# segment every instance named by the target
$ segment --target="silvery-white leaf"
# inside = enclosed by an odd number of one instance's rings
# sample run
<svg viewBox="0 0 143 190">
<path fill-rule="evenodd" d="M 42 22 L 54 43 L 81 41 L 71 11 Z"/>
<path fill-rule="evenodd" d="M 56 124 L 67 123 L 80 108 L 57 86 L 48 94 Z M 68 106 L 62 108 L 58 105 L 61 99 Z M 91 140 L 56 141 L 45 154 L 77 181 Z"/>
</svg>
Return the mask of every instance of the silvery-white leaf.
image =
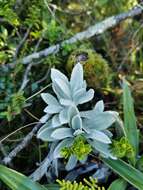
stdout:
<svg viewBox="0 0 143 190">
<path fill-rule="evenodd" d="M 76 106 L 70 106 L 68 110 L 68 119 L 70 127 L 72 124 L 71 121 L 72 123 L 72 119 L 75 115 L 79 114 L 79 112 Z"/>
<path fill-rule="evenodd" d="M 59 105 L 49 105 L 44 109 L 44 113 L 45 112 L 49 114 L 53 114 L 58 113 L 62 110 L 62 107 Z"/>
<path fill-rule="evenodd" d="M 86 137 L 92 139 L 94 139 L 101 142 L 106 144 L 110 144 L 111 142 L 110 138 L 105 134 L 103 133 L 105 132 L 98 131 L 94 129 L 91 129 L 90 132 L 90 134 L 87 134 Z"/>
<path fill-rule="evenodd" d="M 82 111 L 80 112 L 80 116 L 83 118 L 91 118 L 91 114 L 93 114 L 93 110 L 88 110 L 90 111 Z"/>
<path fill-rule="evenodd" d="M 84 88 L 80 88 L 82 89 L 79 89 L 73 93 L 73 100 L 76 104 L 77 106 L 79 101 L 79 100 L 81 96 L 82 96 L 86 93 L 86 89 Z"/>
<path fill-rule="evenodd" d="M 94 91 L 95 90 L 92 89 L 88 90 L 87 93 L 86 91 L 84 95 L 83 93 L 83 95 L 76 98 L 76 103 L 78 104 L 82 104 L 87 102 L 93 99 L 94 95 Z"/>
<path fill-rule="evenodd" d="M 54 141 L 55 139 L 51 137 L 51 135 L 55 129 L 47 127 L 47 128 L 44 129 L 39 132 L 38 131 L 37 138 L 38 138 L 44 141 Z"/>
<path fill-rule="evenodd" d="M 50 94 L 48 93 L 41 93 L 41 96 L 42 98 L 45 102 L 46 103 L 50 105 L 59 105 L 59 104 L 56 98 Z"/>
<path fill-rule="evenodd" d="M 61 153 L 61 149 L 65 147 L 70 147 L 71 146 L 73 142 L 73 138 L 67 138 L 63 140 L 62 140 L 55 149 L 53 153 L 53 157 L 56 158 L 61 158 L 62 157 Z"/>
<path fill-rule="evenodd" d="M 61 105 L 66 106 L 73 106 L 74 104 L 72 100 L 62 99 L 61 97 L 60 101 Z"/>
<path fill-rule="evenodd" d="M 68 109 L 66 108 L 62 110 L 59 115 L 59 119 L 61 124 L 65 124 L 68 123 Z"/>
<path fill-rule="evenodd" d="M 82 129 L 78 129 L 72 134 L 75 136 L 77 136 L 85 133 Z"/>
<path fill-rule="evenodd" d="M 104 104 L 103 100 L 99 100 L 101 101 L 98 101 L 93 109 L 98 113 L 99 112 L 103 112 L 104 110 Z"/>
<path fill-rule="evenodd" d="M 113 136 L 113 134 L 108 130 L 103 130 L 104 133 L 110 138 L 114 137 Z"/>
<path fill-rule="evenodd" d="M 52 124 L 51 120 L 52 119 L 49 120 L 43 125 L 42 126 L 38 131 L 38 133 L 45 129 L 46 128 L 52 127 L 51 126 L 51 122 Z"/>
<path fill-rule="evenodd" d="M 58 86 L 56 82 L 51 84 L 53 85 L 52 86 L 53 90 L 57 96 L 60 101 L 61 98 L 65 99 L 69 99 L 69 97 L 64 93 L 63 92 L 59 86 Z"/>
<path fill-rule="evenodd" d="M 116 120 L 116 117 L 108 111 L 100 113 L 96 114 L 93 114 L 93 112 L 90 116 L 92 115 L 93 116 L 89 119 L 84 119 L 83 124 L 83 128 L 86 130 L 88 130 L 88 128 L 91 129 L 102 130 L 106 129 L 112 125 Z"/>
<path fill-rule="evenodd" d="M 52 138 L 59 140 L 69 137 L 73 137 L 73 133 L 72 129 L 68 128 L 61 128 L 54 130 L 54 131 L 51 135 Z"/>
<path fill-rule="evenodd" d="M 54 115 L 52 119 L 52 127 L 54 128 L 62 125 L 61 124 L 59 117 L 59 114 L 55 115 Z"/>
<path fill-rule="evenodd" d="M 53 68 L 51 70 L 51 78 L 53 82 L 55 78 L 58 78 L 64 80 L 66 84 L 67 83 L 68 85 L 69 82 L 67 77 L 62 73 L 58 70 Z"/>
<path fill-rule="evenodd" d="M 47 114 L 45 115 L 42 117 L 41 117 L 39 121 L 42 123 L 45 123 L 51 116 L 51 114 Z"/>
<path fill-rule="evenodd" d="M 110 150 L 110 148 L 108 144 L 102 143 L 98 141 L 94 140 L 95 141 L 90 141 L 90 143 L 92 147 L 100 152 L 102 156 L 106 157 L 107 158 L 111 158 L 114 159 L 112 158 L 116 159 L 117 158 L 113 156 Z"/>
<path fill-rule="evenodd" d="M 79 115 L 75 115 L 72 119 L 72 128 L 75 130 L 81 129 L 82 127 L 82 121 Z"/>
<path fill-rule="evenodd" d="M 82 88 L 83 84 L 83 68 L 81 64 L 79 63 L 75 65 L 72 71 L 70 82 L 71 87 L 72 91 L 73 92 L 74 92 L 79 89 Z"/>
<path fill-rule="evenodd" d="M 87 88 L 87 84 L 85 79 L 83 82 L 82 88 L 86 88 L 85 89 Z"/>
<path fill-rule="evenodd" d="M 61 79 L 55 78 L 53 82 L 54 83 L 56 83 L 63 93 L 67 95 L 68 98 L 71 98 L 71 95 L 70 86 L 67 84 Z"/>
<path fill-rule="evenodd" d="M 75 167 L 77 163 L 77 159 L 76 156 L 72 155 L 71 155 L 66 165 L 66 169 L 67 171 L 71 170 Z"/>
</svg>

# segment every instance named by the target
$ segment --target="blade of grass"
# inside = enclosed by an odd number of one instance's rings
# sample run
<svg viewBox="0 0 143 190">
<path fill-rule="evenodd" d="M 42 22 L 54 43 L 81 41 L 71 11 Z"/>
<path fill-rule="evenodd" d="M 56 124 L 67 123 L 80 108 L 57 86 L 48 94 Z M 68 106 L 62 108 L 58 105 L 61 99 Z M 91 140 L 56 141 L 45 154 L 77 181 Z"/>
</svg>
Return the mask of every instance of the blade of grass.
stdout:
<svg viewBox="0 0 143 190">
<path fill-rule="evenodd" d="M 35 182 L 34 182 L 27 177 L 20 173 L 14 170 L 8 168 L 2 165 L 0 165 L 0 180 L 2 180 L 10 189 L 15 190 L 53 190 L 55 186 L 53 188 L 52 186 L 51 184 L 48 188 L 46 188 L 43 186 Z"/>
<path fill-rule="evenodd" d="M 134 110 L 133 98 L 132 98 L 130 89 L 128 85 L 126 80 L 124 78 L 123 83 L 123 101 L 124 117 L 124 124 L 126 135 L 130 143 L 133 147 L 135 151 L 135 155 L 138 155 L 139 141 L 139 132 L 137 128 L 136 118 Z"/>
<path fill-rule="evenodd" d="M 103 162 L 107 165 L 115 172 L 121 177 L 128 182 L 138 189 L 141 190 L 143 190 L 143 173 L 142 173 L 138 170 L 136 169 L 132 166 L 121 160 L 115 160 L 102 158 Z"/>
</svg>

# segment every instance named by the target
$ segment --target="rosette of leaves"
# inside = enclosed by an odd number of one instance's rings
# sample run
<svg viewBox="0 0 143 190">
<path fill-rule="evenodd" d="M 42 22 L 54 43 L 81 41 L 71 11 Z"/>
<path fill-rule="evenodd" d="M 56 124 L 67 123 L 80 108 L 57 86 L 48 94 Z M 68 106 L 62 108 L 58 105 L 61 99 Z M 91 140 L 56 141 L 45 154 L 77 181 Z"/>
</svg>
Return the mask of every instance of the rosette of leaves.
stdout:
<svg viewBox="0 0 143 190">
<path fill-rule="evenodd" d="M 83 78 L 83 66 L 79 63 L 74 67 L 72 72 L 70 82 L 68 78 L 59 71 L 53 68 L 51 72 L 52 86 L 53 90 L 56 94 L 57 98 L 47 93 L 42 94 L 42 97 L 47 104 L 49 105 L 43 110 L 47 113 L 46 117 L 49 118 L 48 120 L 38 132 L 37 137 L 44 141 L 56 142 L 57 145 L 53 153 L 53 158 L 56 159 L 64 156 L 60 153 L 64 147 L 71 147 L 74 143 L 76 137 L 83 136 L 86 141 L 91 145 L 94 150 L 100 152 L 101 155 L 107 158 L 109 157 L 114 159 L 115 158 L 111 153 L 109 147 L 111 143 L 111 139 L 112 134 L 106 129 L 109 127 L 116 121 L 118 114 L 112 111 L 104 111 L 104 105 L 103 101 L 99 101 L 92 110 L 81 112 L 78 109 L 77 105 L 87 102 L 93 98 L 94 92 L 92 89 L 86 91 L 86 83 Z M 78 154 L 76 151 L 76 155 L 72 153 L 69 157 L 66 167 L 67 171 L 75 167 L 77 163 L 78 159 Z M 90 152 L 87 149 L 87 154 Z M 85 160 L 88 155 L 85 155 Z"/>
<path fill-rule="evenodd" d="M 52 118 L 52 126 L 56 127 L 61 125 L 62 124 L 68 123 L 68 118 L 67 111 L 69 106 L 77 106 L 77 105 L 85 103 L 91 100 L 94 96 L 94 90 L 90 88 L 87 92 L 86 89 L 87 87 L 86 82 L 83 78 L 83 68 L 81 64 L 77 64 L 73 69 L 71 76 L 70 81 L 68 79 L 65 75 L 56 69 L 51 69 L 51 74 L 52 86 L 53 90 L 57 97 L 56 99 L 53 95 L 52 95 L 48 93 L 43 93 L 41 94 L 42 98 L 48 105 L 44 110 L 45 113 L 46 111 L 46 115 L 42 118 L 41 122 L 46 121 L 44 120 L 49 119 L 50 116 L 54 116 Z"/>
</svg>

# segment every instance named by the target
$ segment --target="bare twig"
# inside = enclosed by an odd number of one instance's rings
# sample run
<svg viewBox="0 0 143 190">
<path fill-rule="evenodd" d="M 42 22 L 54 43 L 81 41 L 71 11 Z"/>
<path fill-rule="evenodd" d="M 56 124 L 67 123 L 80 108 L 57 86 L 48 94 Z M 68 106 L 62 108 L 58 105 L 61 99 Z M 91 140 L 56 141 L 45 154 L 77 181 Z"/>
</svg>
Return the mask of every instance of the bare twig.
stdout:
<svg viewBox="0 0 143 190">
<path fill-rule="evenodd" d="M 2 160 L 3 163 L 7 165 L 8 164 L 9 164 L 14 157 L 16 157 L 17 154 L 23 149 L 27 146 L 33 137 L 34 135 L 42 125 L 42 123 L 39 123 L 36 125 L 35 126 L 30 133 L 27 134 L 27 137 L 26 135 L 22 142 L 17 145 L 6 157 Z"/>
<path fill-rule="evenodd" d="M 26 41 L 26 39 L 27 39 L 32 27 L 32 25 L 30 26 L 29 27 L 26 32 L 23 38 L 20 42 L 16 49 L 14 58 L 15 62 L 17 58 L 18 56 L 18 55 L 20 52 L 23 46 Z"/>
<path fill-rule="evenodd" d="M 44 159 L 40 165 L 29 177 L 34 181 L 38 181 L 44 176 L 47 171 L 47 169 L 50 165 L 52 160 L 50 157 L 50 156 L 49 152 L 48 154 Z"/>
<path fill-rule="evenodd" d="M 76 34 L 72 37 L 69 39 L 62 42 L 62 43 L 51 46 L 50 47 L 38 52 L 35 52 L 32 54 L 23 58 L 21 61 L 24 64 L 29 64 L 32 60 L 37 59 L 48 56 L 49 55 L 55 53 L 57 53 L 64 44 L 70 44 L 74 43 L 78 41 L 82 41 L 82 40 L 91 38 L 92 36 L 101 34 L 108 29 L 109 29 L 117 25 L 122 21 L 128 18 L 131 18 L 138 15 L 142 13 L 143 10 L 142 9 L 140 6 L 137 6 L 127 12 L 119 14 L 120 15 L 113 16 L 106 19 L 101 22 L 98 23 L 92 26 L 91 26 L 86 30 L 82 32 L 80 32 Z"/>
<path fill-rule="evenodd" d="M 29 81 L 28 76 L 30 72 L 32 67 L 32 63 L 30 63 L 27 67 L 24 73 L 22 83 L 20 88 L 19 91 L 24 90 L 24 89 L 28 83 Z"/>
</svg>

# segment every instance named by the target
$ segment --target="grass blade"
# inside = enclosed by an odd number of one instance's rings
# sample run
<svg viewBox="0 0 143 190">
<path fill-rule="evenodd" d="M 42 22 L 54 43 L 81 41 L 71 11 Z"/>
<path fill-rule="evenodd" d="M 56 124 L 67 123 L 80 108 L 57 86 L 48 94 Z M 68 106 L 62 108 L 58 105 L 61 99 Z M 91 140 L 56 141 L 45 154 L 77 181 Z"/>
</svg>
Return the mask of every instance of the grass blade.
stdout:
<svg viewBox="0 0 143 190">
<path fill-rule="evenodd" d="M 102 158 L 103 162 L 107 165 L 115 172 L 121 177 L 128 182 L 138 189 L 141 190 L 143 190 L 143 173 L 142 173 L 138 170 L 136 169 L 132 166 L 121 160 L 117 160 L 107 159 Z"/>
<path fill-rule="evenodd" d="M 51 190 L 49 189 L 48 189 L 39 184 L 34 182 L 27 177 L 23 175 L 22 174 L 17 172 L 2 165 L 0 165 L 0 178 L 10 189 L 15 190 Z"/>
<path fill-rule="evenodd" d="M 123 101 L 124 117 L 124 124 L 126 135 L 130 143 L 133 147 L 135 151 L 135 155 L 139 154 L 138 153 L 139 141 L 139 133 L 137 127 L 136 119 L 134 109 L 133 100 L 131 94 L 130 89 L 128 85 L 126 80 L 123 80 Z"/>
</svg>

